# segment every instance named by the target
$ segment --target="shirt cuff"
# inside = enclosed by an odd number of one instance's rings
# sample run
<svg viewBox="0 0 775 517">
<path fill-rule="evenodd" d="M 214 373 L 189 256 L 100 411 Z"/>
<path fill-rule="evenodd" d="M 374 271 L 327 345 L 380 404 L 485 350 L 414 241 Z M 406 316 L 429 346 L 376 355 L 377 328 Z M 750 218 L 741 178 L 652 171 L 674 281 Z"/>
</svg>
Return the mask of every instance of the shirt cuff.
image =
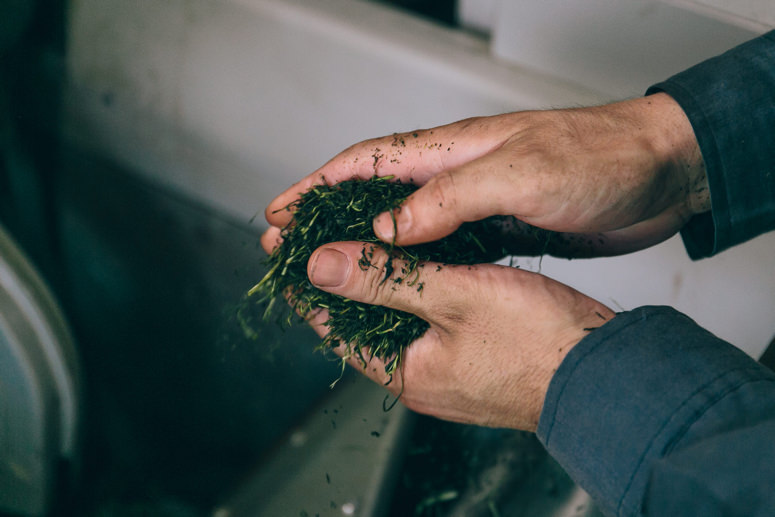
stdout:
<svg viewBox="0 0 775 517">
<path fill-rule="evenodd" d="M 691 123 L 705 163 L 713 212 L 694 217 L 681 233 L 689 255 L 694 259 L 710 256 L 775 228 L 775 147 L 772 142 L 775 129 L 775 30 L 693 67 L 649 88 L 646 95 L 660 91 L 667 93 L 681 106 Z"/>
</svg>

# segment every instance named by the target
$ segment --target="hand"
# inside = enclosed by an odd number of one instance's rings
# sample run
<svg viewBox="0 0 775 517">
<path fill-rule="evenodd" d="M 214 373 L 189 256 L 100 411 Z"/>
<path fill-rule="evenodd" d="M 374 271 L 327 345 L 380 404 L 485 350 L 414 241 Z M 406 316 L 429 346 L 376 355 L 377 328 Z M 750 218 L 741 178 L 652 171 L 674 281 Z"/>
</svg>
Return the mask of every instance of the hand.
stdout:
<svg viewBox="0 0 775 517">
<path fill-rule="evenodd" d="M 365 303 L 381 305 L 416 314 L 430 323 L 429 330 L 406 349 L 399 369 L 392 380 L 386 375 L 383 361 L 373 357 L 365 367 L 356 356 L 347 361 L 378 383 L 387 384 L 387 388 L 411 409 L 444 419 L 481 425 L 535 430 L 551 378 L 566 354 L 594 327 L 598 327 L 615 315 L 610 309 L 574 290 L 539 274 L 498 265 L 458 266 L 426 264 L 422 269 L 423 290 L 383 281 L 386 253 L 378 248 L 370 262 L 378 267 L 361 269 L 357 264 L 365 243 L 341 242 L 326 245 L 315 251 L 308 263 L 308 275 L 315 285 L 326 291 Z M 321 337 L 325 336 L 327 314 L 322 310 L 310 322 Z M 337 352 L 344 355 L 346 347 L 338 347 Z M 396 271 L 402 264 L 394 262 Z"/>
<path fill-rule="evenodd" d="M 676 233 L 692 215 L 709 210 L 710 204 L 703 162 L 691 126 L 679 106 L 667 95 L 662 93 L 643 98 L 592 108 L 517 113 L 465 120 L 438 128 L 389 136 L 356 144 L 276 198 L 265 213 L 271 226 L 283 227 L 293 215 L 282 209 L 313 185 L 381 175 L 394 175 L 398 180 L 422 185 L 395 213 L 397 228 L 396 244 L 405 245 L 435 240 L 448 234 L 465 221 L 477 220 L 492 215 L 514 215 L 518 220 L 506 244 L 513 253 L 539 253 L 544 251 L 561 256 L 596 256 L 628 253 L 659 243 Z M 525 223 L 561 233 L 550 241 L 548 249 L 523 247 L 532 241 L 524 238 Z M 388 243 L 393 237 L 393 222 L 389 214 L 382 214 L 374 220 L 375 233 Z"/>
</svg>

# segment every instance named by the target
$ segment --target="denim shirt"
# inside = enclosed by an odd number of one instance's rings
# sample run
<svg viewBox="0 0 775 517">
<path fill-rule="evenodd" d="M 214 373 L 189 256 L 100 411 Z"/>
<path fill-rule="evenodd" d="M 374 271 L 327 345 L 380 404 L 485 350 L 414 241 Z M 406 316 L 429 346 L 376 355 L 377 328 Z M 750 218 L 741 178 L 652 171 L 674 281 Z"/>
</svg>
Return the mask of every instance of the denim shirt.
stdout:
<svg viewBox="0 0 775 517">
<path fill-rule="evenodd" d="M 550 384 L 537 432 L 542 443 L 608 515 L 699 516 L 775 516 L 775 374 L 739 350 L 701 328 L 688 317 L 668 307 L 642 307 L 619 315 L 581 341 L 566 357 Z M 711 196 L 712 211 L 692 219 L 681 232 L 689 255 L 696 259 L 709 256 L 775 228 L 775 30 L 654 86 L 647 92 L 664 91 L 678 101 L 691 121 L 705 162 Z"/>
</svg>

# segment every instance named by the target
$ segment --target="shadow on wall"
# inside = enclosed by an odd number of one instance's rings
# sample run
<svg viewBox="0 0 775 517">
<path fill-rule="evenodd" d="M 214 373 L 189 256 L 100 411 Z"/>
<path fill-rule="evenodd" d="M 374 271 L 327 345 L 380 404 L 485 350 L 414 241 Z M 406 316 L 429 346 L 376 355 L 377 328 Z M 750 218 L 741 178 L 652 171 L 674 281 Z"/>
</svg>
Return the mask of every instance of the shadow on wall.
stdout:
<svg viewBox="0 0 775 517">
<path fill-rule="evenodd" d="M 380 3 L 394 6 L 417 14 L 426 18 L 434 20 L 446 26 L 458 26 L 457 13 L 457 0 L 372 0 L 376 3 Z"/>
</svg>

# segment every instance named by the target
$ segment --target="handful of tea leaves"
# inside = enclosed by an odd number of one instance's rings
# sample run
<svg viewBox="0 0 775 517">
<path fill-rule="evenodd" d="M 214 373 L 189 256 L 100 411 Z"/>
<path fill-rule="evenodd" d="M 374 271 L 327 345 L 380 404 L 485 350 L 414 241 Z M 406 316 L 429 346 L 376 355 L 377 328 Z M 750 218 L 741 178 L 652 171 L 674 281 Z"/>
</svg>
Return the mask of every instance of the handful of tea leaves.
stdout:
<svg viewBox="0 0 775 517">
<path fill-rule="evenodd" d="M 455 233 L 439 241 L 414 246 L 400 247 L 384 243 L 375 236 L 371 221 L 380 213 L 395 209 L 418 186 L 392 181 L 392 177 L 373 177 L 368 180 L 352 180 L 330 185 L 319 185 L 312 188 L 286 209 L 293 212 L 293 220 L 282 231 L 282 242 L 267 258 L 268 274 L 248 292 L 249 299 L 267 304 L 263 319 L 270 319 L 279 315 L 277 299 L 288 300 L 291 309 L 304 318 L 317 309 L 327 309 L 329 316 L 327 324 L 329 332 L 317 349 L 325 350 L 344 344 L 347 348 L 347 355 L 359 357 L 366 364 L 362 348 L 367 346 L 370 354 L 384 360 L 387 374 L 392 374 L 399 366 L 404 349 L 427 330 L 430 324 L 415 315 L 381 306 L 368 305 L 322 291 L 312 285 L 307 276 L 307 262 L 313 251 L 322 244 L 338 241 L 360 241 L 372 244 L 365 247 L 359 264 L 361 268 L 372 267 L 373 246 L 383 247 L 392 257 L 385 266 L 383 288 L 397 288 L 398 284 L 415 289 L 420 297 L 423 289 L 424 262 L 431 261 L 444 263 L 467 264 L 489 262 L 504 256 L 499 237 L 500 229 L 498 221 L 494 218 L 462 225 Z M 407 265 L 399 270 L 393 270 L 392 258 L 404 259 Z M 284 319 L 290 324 L 293 313 L 289 311 Z"/>
</svg>

